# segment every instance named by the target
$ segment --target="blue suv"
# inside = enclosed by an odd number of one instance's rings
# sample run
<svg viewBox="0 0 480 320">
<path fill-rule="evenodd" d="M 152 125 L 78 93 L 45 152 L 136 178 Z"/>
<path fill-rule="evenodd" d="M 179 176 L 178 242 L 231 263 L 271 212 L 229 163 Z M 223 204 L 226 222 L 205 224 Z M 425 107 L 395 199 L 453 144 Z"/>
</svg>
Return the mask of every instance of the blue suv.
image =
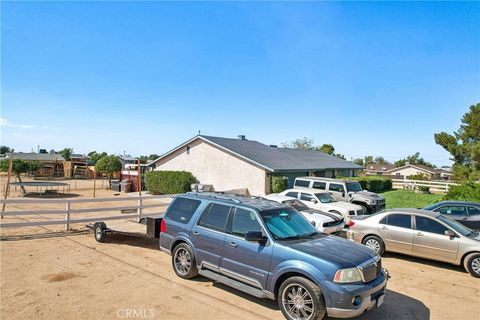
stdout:
<svg viewBox="0 0 480 320">
<path fill-rule="evenodd" d="M 161 223 L 160 244 L 161 250 L 171 255 L 174 272 L 180 277 L 186 279 L 201 275 L 257 297 L 276 300 L 286 319 L 321 319 L 327 316 L 347 318 L 359 315 L 368 310 L 379 306 L 383 301 L 386 289 L 387 273 L 382 267 L 380 256 L 372 250 L 344 239 L 318 232 L 300 213 L 291 207 L 273 201 L 207 193 L 189 193 L 175 197 Z"/>
</svg>

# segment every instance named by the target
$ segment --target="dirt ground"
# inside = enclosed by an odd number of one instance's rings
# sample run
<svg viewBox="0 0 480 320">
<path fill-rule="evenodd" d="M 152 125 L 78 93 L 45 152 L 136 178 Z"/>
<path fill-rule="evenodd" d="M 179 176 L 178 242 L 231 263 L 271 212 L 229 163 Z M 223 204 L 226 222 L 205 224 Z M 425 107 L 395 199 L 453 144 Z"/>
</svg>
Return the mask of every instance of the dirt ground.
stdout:
<svg viewBox="0 0 480 320">
<path fill-rule="evenodd" d="M 174 275 L 169 256 L 159 251 L 157 240 L 138 237 L 115 235 L 108 236 L 106 243 L 100 244 L 95 241 L 92 234 L 81 225 L 74 225 L 72 231 L 64 233 L 61 226 L 29 227 L 17 229 L 2 229 L 0 245 L 0 278 L 1 284 L 0 319 L 225 319 L 284 319 L 274 302 L 257 299 L 202 277 L 191 280 L 182 280 Z M 382 260 L 392 276 L 389 283 L 384 305 L 363 315 L 358 319 L 480 319 L 480 280 L 470 276 L 461 267 L 398 255 L 389 254 Z M 25 216 L 21 218 L 28 221 L 38 221 L 55 218 L 55 216 L 42 217 Z M 23 221 L 16 217 L 5 217 L 1 223 Z M 103 189 L 96 196 L 113 196 L 112 192 Z M 79 190 L 79 196 L 90 197 L 90 190 Z M 29 209 L 41 207 L 34 204 Z"/>
</svg>

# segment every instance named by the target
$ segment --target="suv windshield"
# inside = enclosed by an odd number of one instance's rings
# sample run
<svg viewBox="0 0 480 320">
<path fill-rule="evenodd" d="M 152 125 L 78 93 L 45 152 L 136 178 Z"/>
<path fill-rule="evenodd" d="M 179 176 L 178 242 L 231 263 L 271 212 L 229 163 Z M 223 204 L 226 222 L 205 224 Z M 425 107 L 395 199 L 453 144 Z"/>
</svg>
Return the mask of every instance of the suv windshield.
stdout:
<svg viewBox="0 0 480 320">
<path fill-rule="evenodd" d="M 337 202 L 337 200 L 330 195 L 326 193 L 317 193 L 315 195 L 321 203 L 330 203 Z"/>
<path fill-rule="evenodd" d="M 476 236 L 477 232 L 470 229 L 455 221 L 440 215 L 436 217 L 436 218 L 450 227 L 455 231 L 463 235 L 464 236 Z"/>
<path fill-rule="evenodd" d="M 283 203 L 292 207 L 299 211 L 309 210 L 310 208 L 301 202 L 302 201 L 291 199 L 293 200 L 287 200 L 283 202 Z"/>
<path fill-rule="evenodd" d="M 345 184 L 347 185 L 346 186 L 347 192 L 358 192 L 362 191 L 362 187 L 361 187 L 360 183 L 356 182 L 349 182 Z"/>
<path fill-rule="evenodd" d="M 298 239 L 303 238 L 307 238 L 316 234 L 320 234 L 311 223 L 306 220 L 299 212 L 294 209 L 288 208 L 284 208 L 282 209 L 277 209 L 261 212 L 260 215 L 266 226 L 269 231 L 276 240 Z"/>
</svg>

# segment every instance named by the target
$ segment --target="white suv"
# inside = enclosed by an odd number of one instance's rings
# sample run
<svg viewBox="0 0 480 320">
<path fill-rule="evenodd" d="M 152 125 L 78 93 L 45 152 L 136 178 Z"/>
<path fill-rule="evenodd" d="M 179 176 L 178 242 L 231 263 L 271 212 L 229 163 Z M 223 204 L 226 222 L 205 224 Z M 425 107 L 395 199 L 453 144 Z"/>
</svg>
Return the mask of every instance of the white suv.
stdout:
<svg viewBox="0 0 480 320">
<path fill-rule="evenodd" d="M 315 189 L 288 189 L 278 194 L 281 195 L 291 197 L 298 199 L 311 208 L 323 211 L 341 214 L 344 218 L 347 224 L 350 220 L 350 216 L 366 214 L 365 210 L 361 206 L 354 204 L 348 202 L 338 201 L 329 194 Z"/>
</svg>

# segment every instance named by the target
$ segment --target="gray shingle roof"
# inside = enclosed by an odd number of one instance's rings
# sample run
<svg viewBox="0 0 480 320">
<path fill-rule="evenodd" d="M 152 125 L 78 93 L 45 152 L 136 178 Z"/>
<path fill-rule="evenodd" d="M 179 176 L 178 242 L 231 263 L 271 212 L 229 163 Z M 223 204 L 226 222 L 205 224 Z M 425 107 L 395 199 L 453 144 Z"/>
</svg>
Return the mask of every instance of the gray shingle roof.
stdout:
<svg viewBox="0 0 480 320">
<path fill-rule="evenodd" d="M 317 151 L 298 150 L 294 149 L 273 147 L 251 140 L 247 140 L 226 138 L 207 136 L 198 136 L 212 143 L 229 150 L 254 162 L 273 171 L 312 171 L 328 169 L 362 169 L 362 167 L 351 162 Z"/>
<path fill-rule="evenodd" d="M 29 160 L 48 161 L 62 161 L 66 160 L 59 154 L 41 153 L 14 153 L 13 155 L 13 159 Z M 7 157 L 8 159 L 8 154 Z"/>
</svg>

